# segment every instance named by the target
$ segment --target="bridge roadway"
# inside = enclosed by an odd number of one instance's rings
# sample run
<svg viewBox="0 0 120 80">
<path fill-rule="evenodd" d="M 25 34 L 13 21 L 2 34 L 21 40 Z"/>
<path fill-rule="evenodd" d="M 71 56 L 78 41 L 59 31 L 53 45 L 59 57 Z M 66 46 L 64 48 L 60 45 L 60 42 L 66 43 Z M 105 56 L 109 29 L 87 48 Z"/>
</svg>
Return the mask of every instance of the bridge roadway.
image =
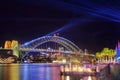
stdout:
<svg viewBox="0 0 120 80">
<path fill-rule="evenodd" d="M 54 53 L 58 53 L 56 52 L 62 53 L 66 53 L 75 54 L 79 52 L 66 51 L 62 50 L 47 49 L 39 49 L 27 48 L 19 48 L 20 51 L 24 51 L 37 52 L 46 52 L 51 53 L 49 52 Z"/>
<path fill-rule="evenodd" d="M 69 54 L 73 55 L 86 56 L 84 55 L 95 56 L 92 54 L 85 54 L 78 51 L 79 52 L 68 51 L 60 50 L 48 49 L 39 49 L 27 48 L 19 48 L 20 51 L 35 52 L 41 52 L 54 53 L 58 53 Z"/>
<path fill-rule="evenodd" d="M 40 52 L 53 53 L 58 53 L 69 54 L 73 55 L 86 56 L 84 55 L 95 56 L 92 54 L 86 54 L 78 52 L 69 51 L 61 50 L 47 49 L 41 49 L 27 48 L 20 48 L 17 50 L 25 52 Z M 14 50 L 12 48 L 4 49 L 6 48 L 0 48 L 0 49 L 9 50 Z"/>
<path fill-rule="evenodd" d="M 30 52 L 46 52 L 51 53 L 49 52 L 54 53 L 58 53 L 56 52 L 62 53 L 66 53 L 75 54 L 79 52 L 66 51 L 60 50 L 48 49 L 40 49 L 28 48 L 20 48 L 17 50 L 21 51 Z M 13 50 L 13 48 L 9 48 L 5 49 L 6 48 L 0 48 L 2 50 Z"/>
</svg>

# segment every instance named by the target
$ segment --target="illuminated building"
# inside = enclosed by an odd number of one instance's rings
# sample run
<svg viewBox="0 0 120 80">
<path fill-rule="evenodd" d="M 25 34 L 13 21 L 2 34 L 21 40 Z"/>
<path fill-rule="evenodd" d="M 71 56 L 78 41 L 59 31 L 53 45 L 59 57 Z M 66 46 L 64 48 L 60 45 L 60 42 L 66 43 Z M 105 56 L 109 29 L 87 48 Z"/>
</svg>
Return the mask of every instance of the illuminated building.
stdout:
<svg viewBox="0 0 120 80">
<path fill-rule="evenodd" d="M 14 56 L 19 57 L 19 49 L 18 51 L 19 46 L 18 41 L 14 40 L 12 40 L 11 47 L 13 50 L 13 55 L 16 55 Z"/>
<path fill-rule="evenodd" d="M 10 41 L 6 40 L 8 41 L 5 41 L 4 49 L 13 49 L 13 55 L 16 55 L 14 56 L 19 57 L 19 49 L 18 51 L 19 46 L 18 41 L 14 40 Z"/>
<path fill-rule="evenodd" d="M 120 43 L 119 41 L 116 47 L 116 59 L 119 60 L 120 60 Z"/>
<path fill-rule="evenodd" d="M 5 41 L 4 49 L 5 48 L 6 49 L 11 48 L 11 41 L 7 41 L 9 40 Z"/>
</svg>

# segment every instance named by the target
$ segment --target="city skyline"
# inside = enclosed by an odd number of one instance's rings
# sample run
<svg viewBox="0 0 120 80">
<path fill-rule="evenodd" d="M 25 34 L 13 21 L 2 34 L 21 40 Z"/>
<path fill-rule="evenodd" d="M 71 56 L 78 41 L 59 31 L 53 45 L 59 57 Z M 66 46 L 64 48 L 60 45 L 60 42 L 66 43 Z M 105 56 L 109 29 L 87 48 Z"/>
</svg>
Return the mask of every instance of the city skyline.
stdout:
<svg viewBox="0 0 120 80">
<path fill-rule="evenodd" d="M 71 41 L 77 45 L 82 49 L 88 49 L 88 51 L 93 52 L 99 51 L 103 49 L 105 47 L 114 48 L 114 50 L 117 43 L 120 38 L 119 33 L 120 35 L 120 14 L 119 10 L 120 10 L 119 5 L 120 1 L 114 0 L 116 1 L 109 1 L 109 2 L 104 0 L 98 1 L 92 1 L 86 0 L 86 2 L 83 0 L 78 0 L 74 1 L 74 0 L 69 1 L 61 0 L 63 1 L 50 0 L 46 0 L 36 1 L 32 0 L 28 1 L 20 0 L 22 1 L 11 2 L 13 1 L 6 1 L 8 2 L 7 4 L 4 0 L 1 4 L 2 9 L 0 15 L 0 27 L 1 25 L 0 34 L 1 37 L 0 42 L 0 46 L 4 45 L 5 40 L 10 40 L 14 39 L 19 41 L 21 44 L 36 38 L 46 35 L 52 35 L 56 33 L 59 33 L 59 37 L 60 36 L 64 37 Z"/>
</svg>

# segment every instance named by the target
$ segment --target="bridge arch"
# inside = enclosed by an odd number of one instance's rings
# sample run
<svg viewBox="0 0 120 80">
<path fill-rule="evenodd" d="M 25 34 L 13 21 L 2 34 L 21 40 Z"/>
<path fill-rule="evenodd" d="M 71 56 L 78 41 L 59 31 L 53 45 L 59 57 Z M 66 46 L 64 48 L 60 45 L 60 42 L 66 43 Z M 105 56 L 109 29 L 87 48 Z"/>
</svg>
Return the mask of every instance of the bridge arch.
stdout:
<svg viewBox="0 0 120 80">
<path fill-rule="evenodd" d="M 69 50 L 69 51 L 78 52 L 80 51 L 80 48 L 72 42 L 69 40 L 62 37 L 56 36 L 44 36 L 39 38 L 38 38 L 26 43 L 21 45 L 22 48 L 36 48 L 38 46 L 48 42 L 54 42 L 60 44 Z"/>
</svg>

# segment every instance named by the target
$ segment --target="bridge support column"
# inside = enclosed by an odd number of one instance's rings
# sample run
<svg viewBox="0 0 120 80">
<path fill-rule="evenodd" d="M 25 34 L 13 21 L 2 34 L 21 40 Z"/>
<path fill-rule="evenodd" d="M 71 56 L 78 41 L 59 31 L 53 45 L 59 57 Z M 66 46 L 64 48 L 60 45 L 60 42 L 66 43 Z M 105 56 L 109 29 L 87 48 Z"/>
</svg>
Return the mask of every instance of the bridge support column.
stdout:
<svg viewBox="0 0 120 80">
<path fill-rule="evenodd" d="M 13 50 L 13 55 L 15 55 L 18 59 L 19 57 L 19 46 L 18 41 L 14 40 L 12 40 L 11 47 Z"/>
</svg>

